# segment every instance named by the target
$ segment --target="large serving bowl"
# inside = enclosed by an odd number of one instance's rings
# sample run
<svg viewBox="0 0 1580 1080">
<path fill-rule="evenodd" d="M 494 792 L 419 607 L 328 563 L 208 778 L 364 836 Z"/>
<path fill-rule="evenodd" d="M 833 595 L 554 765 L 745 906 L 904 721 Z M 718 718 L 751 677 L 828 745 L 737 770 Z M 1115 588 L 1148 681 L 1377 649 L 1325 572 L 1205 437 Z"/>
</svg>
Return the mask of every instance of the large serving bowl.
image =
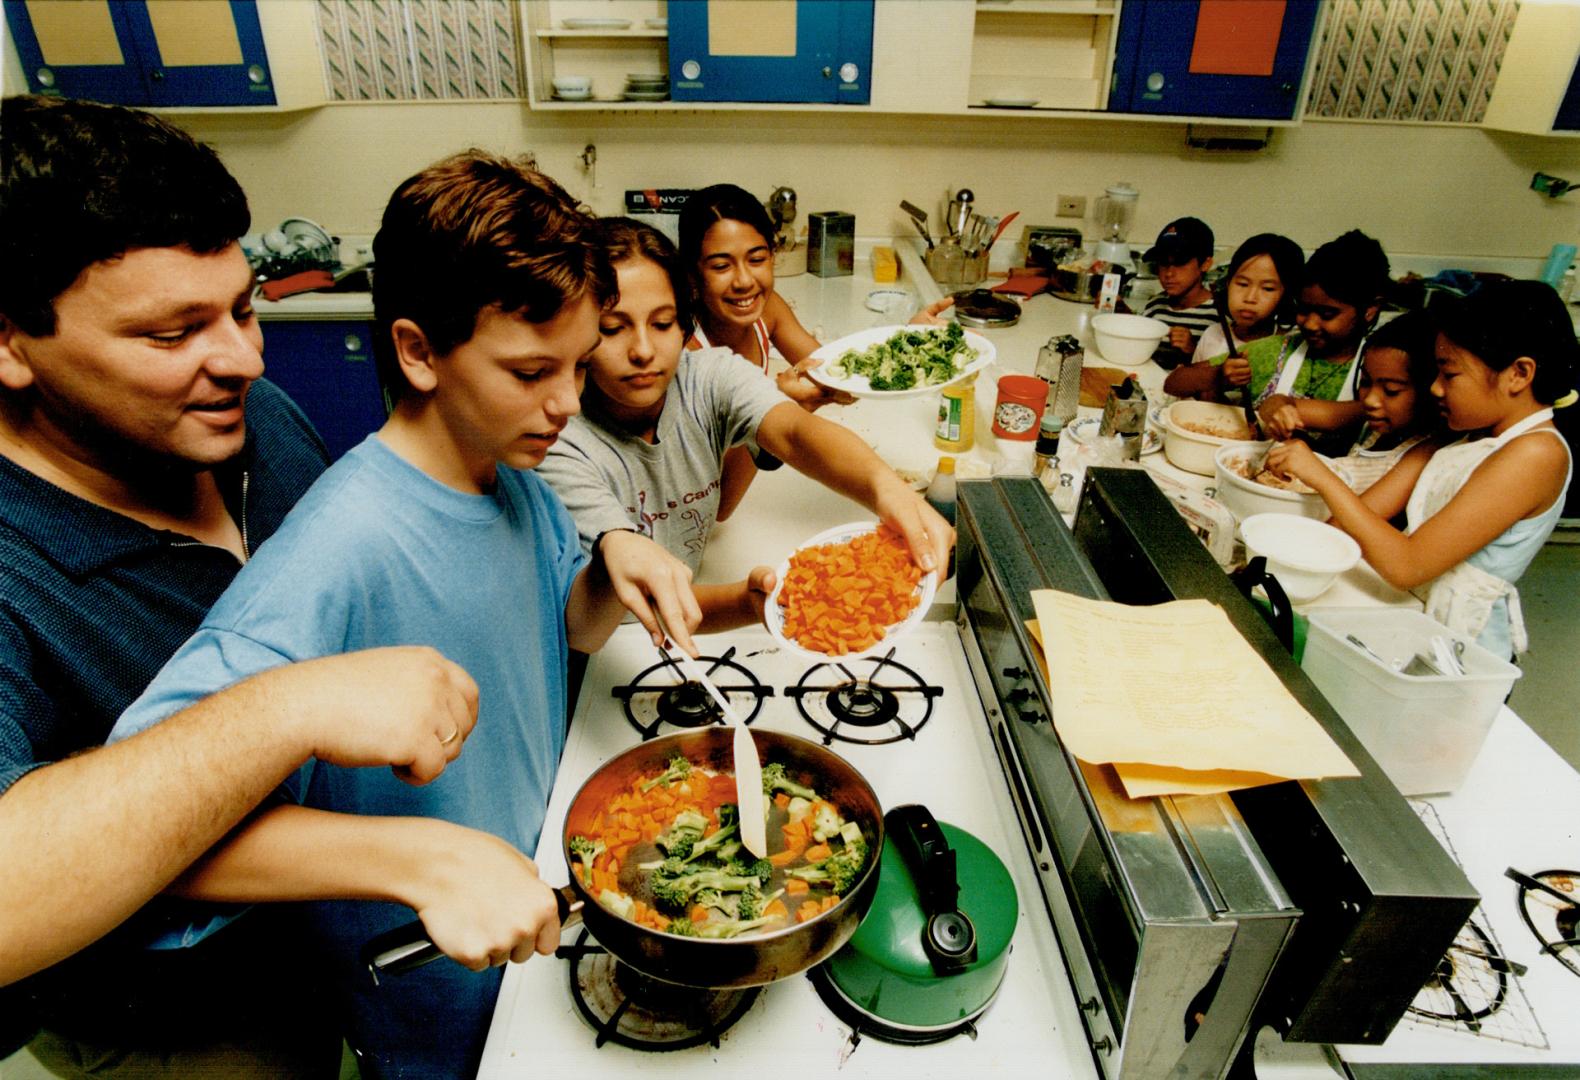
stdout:
<svg viewBox="0 0 1580 1080">
<path fill-rule="evenodd" d="M 1134 367 L 1145 363 L 1152 355 L 1161 341 L 1169 335 L 1169 326 L 1160 320 L 1140 315 L 1107 312 L 1095 316 L 1091 322 L 1097 348 L 1104 360 L 1118 365 Z"/>
<path fill-rule="evenodd" d="M 1351 568 L 1360 560 L 1361 550 L 1355 540 L 1340 530 L 1324 523 L 1285 513 L 1255 514 L 1239 523 L 1249 557 L 1259 555 L 1266 558 L 1268 572 L 1278 579 L 1291 601 L 1297 603 L 1313 600 L 1322 594 L 1339 574 Z"/>
<path fill-rule="evenodd" d="M 1322 497 L 1314 492 L 1275 488 L 1248 478 L 1246 474 L 1254 475 L 1264 468 L 1266 455 L 1273 443 L 1264 441 L 1248 443 L 1229 443 L 1218 448 L 1214 456 L 1214 472 L 1217 484 L 1217 498 L 1227 506 L 1238 521 L 1263 513 L 1284 513 L 1324 522 L 1330 515 L 1330 511 Z M 1331 468 L 1333 464 L 1327 458 L 1317 455 Z"/>
<path fill-rule="evenodd" d="M 1215 475 L 1214 456 L 1221 447 L 1232 445 L 1244 445 L 1255 439 L 1255 434 L 1247 426 L 1242 408 L 1214 403 L 1189 400 L 1175 402 L 1163 410 L 1164 452 L 1169 462 L 1182 470 L 1208 476 Z"/>
</svg>

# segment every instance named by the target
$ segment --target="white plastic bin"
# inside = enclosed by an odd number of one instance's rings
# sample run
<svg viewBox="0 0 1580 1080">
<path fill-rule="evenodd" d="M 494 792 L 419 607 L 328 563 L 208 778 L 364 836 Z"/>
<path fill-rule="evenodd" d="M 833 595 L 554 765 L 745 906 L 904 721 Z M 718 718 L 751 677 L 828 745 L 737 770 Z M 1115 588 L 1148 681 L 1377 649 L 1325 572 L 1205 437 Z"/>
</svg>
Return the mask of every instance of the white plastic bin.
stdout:
<svg viewBox="0 0 1580 1080">
<path fill-rule="evenodd" d="M 1309 630 L 1301 666 L 1398 788 L 1405 796 L 1452 792 L 1463 782 L 1520 670 L 1420 612 L 1396 608 L 1319 608 L 1309 612 Z M 1397 670 L 1419 654 L 1432 657 L 1432 637 L 1441 635 L 1465 646 L 1460 658 L 1467 674 L 1458 676 L 1406 675 Z M 1383 664 L 1347 639 L 1351 634 L 1383 660 Z"/>
</svg>

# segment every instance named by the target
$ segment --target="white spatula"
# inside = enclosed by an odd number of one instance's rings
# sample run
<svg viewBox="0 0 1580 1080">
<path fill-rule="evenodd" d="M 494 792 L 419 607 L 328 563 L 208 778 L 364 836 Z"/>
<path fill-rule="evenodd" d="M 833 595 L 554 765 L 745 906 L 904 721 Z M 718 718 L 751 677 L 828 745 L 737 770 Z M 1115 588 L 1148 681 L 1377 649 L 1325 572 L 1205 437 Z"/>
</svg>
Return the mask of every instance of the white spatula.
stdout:
<svg viewBox="0 0 1580 1080">
<path fill-rule="evenodd" d="M 665 654 L 680 667 L 688 679 L 698 682 L 718 704 L 734 731 L 733 752 L 741 842 L 757 859 L 768 856 L 761 767 L 755 742 L 744 720 L 696 662 L 683 652 L 670 648 L 666 640 L 664 647 Z"/>
</svg>

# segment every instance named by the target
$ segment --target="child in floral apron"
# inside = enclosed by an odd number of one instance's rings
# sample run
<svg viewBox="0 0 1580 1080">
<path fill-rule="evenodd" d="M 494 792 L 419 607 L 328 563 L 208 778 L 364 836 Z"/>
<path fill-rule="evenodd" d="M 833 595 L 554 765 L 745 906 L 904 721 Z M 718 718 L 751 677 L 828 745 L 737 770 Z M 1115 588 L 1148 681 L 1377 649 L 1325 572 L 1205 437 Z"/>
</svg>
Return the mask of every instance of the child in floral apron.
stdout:
<svg viewBox="0 0 1580 1080">
<path fill-rule="evenodd" d="M 1413 591 L 1424 603 L 1427 614 L 1501 656 L 1517 655 L 1527 644 L 1515 584 L 1550 535 L 1560 513 L 1573 469 L 1569 447 L 1552 423 L 1553 408 L 1571 406 L 1580 352 L 1566 307 L 1551 288 L 1537 281 L 1491 282 L 1442 311 L 1437 346 L 1438 376 L 1431 389 L 1451 431 L 1466 433 L 1459 440 L 1434 452 L 1434 443 L 1420 444 L 1362 496 L 1357 496 L 1302 443 L 1294 439 L 1272 448 L 1268 464 L 1275 471 L 1298 477 L 1320 493 L 1333 513 L 1332 522 L 1357 539 L 1368 562 L 1392 585 Z M 1403 532 L 1388 523 L 1400 510 L 1407 514 Z"/>
</svg>

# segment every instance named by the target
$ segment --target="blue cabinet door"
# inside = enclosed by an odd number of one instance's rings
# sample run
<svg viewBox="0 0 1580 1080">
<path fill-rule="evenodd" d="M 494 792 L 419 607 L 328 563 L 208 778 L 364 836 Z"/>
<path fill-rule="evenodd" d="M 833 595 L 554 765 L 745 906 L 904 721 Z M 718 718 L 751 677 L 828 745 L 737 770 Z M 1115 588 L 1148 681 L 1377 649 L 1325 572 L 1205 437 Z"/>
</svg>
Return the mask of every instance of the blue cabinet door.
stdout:
<svg viewBox="0 0 1580 1080">
<path fill-rule="evenodd" d="M 677 101 L 869 104 L 874 0 L 781 0 L 760 5 L 732 0 L 670 0 L 668 7 L 671 99 Z"/>
<path fill-rule="evenodd" d="M 314 424 L 334 460 L 383 425 L 388 414 L 372 356 L 373 328 L 369 321 L 349 320 L 273 320 L 263 321 L 265 376 L 288 394 Z"/>
<path fill-rule="evenodd" d="M 1190 116 L 1256 119 L 1293 119 L 1317 14 L 1317 0 L 1126 0 L 1121 10 L 1109 111 Z"/>
<path fill-rule="evenodd" d="M 143 0 L 53 0 L 42 4 L 5 0 L 5 13 L 31 92 L 139 106 L 237 106 L 277 104 L 255 0 L 205 0 L 151 10 Z"/>
</svg>

